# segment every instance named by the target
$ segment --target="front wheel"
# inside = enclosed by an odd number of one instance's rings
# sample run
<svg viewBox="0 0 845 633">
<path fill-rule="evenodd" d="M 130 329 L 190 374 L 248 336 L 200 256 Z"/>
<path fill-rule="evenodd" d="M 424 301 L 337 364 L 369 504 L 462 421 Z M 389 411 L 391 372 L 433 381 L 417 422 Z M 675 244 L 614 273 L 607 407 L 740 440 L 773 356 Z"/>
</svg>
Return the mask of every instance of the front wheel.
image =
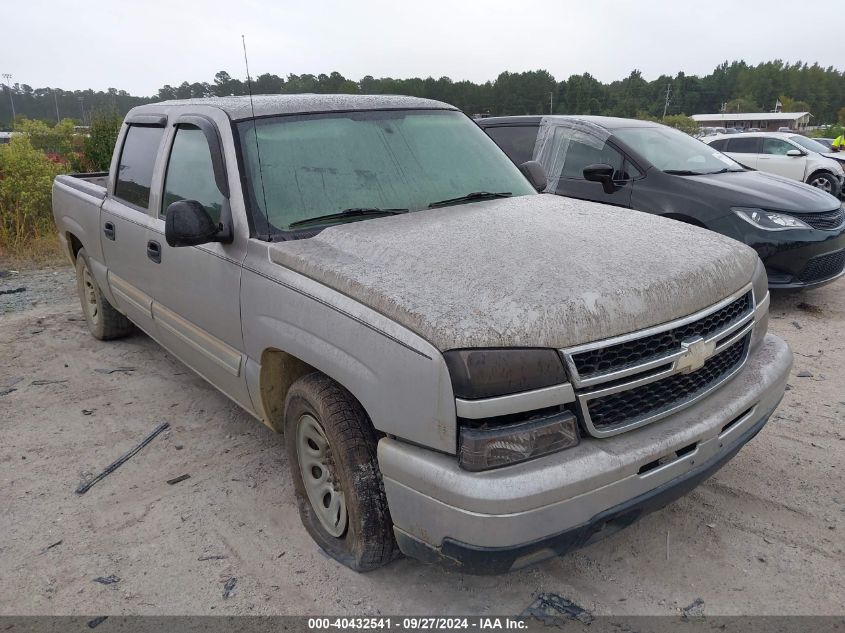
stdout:
<svg viewBox="0 0 845 633">
<path fill-rule="evenodd" d="M 825 173 L 815 173 L 808 179 L 807 184 L 820 189 L 832 195 L 836 195 L 838 184 L 835 178 L 831 174 Z"/>
<path fill-rule="evenodd" d="M 377 436 L 364 409 L 348 391 L 323 374 L 316 372 L 298 379 L 291 387 L 286 399 L 284 436 L 302 524 L 318 545 L 334 559 L 356 571 L 366 571 L 382 566 L 394 558 L 397 552 L 390 516 L 376 455 Z"/>
</svg>

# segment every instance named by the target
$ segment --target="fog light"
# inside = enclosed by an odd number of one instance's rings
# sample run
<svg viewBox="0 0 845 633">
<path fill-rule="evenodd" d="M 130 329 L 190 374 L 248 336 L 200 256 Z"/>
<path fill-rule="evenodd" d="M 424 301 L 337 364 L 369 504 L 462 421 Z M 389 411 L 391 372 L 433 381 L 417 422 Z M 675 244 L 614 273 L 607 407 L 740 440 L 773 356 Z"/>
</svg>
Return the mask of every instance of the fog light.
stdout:
<svg viewBox="0 0 845 633">
<path fill-rule="evenodd" d="M 466 470 L 479 471 L 517 463 L 571 447 L 579 444 L 579 436 L 575 416 L 567 411 L 539 419 L 485 429 L 468 427 L 462 428 L 460 432 L 460 466 Z"/>
</svg>

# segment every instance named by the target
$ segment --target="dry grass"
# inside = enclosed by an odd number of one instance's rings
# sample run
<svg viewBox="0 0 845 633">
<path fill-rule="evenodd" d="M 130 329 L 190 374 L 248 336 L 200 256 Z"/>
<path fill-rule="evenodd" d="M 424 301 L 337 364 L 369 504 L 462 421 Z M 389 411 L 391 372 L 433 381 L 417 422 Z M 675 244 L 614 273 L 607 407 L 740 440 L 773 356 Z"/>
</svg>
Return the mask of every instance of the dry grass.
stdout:
<svg viewBox="0 0 845 633">
<path fill-rule="evenodd" d="M 13 249 L 0 245 L 0 269 L 11 269 L 22 270 L 69 265 L 67 257 L 55 233 L 43 236 L 38 236 Z"/>
</svg>

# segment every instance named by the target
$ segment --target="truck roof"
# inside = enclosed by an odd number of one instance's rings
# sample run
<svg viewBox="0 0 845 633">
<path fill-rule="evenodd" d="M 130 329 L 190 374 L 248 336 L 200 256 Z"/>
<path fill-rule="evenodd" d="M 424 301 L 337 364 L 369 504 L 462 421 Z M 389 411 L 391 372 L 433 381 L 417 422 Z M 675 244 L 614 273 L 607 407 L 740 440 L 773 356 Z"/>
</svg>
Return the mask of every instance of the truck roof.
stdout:
<svg viewBox="0 0 845 633">
<path fill-rule="evenodd" d="M 577 121 L 591 123 L 607 130 L 634 127 L 657 127 L 661 123 L 646 120 L 588 115 L 530 115 L 526 116 L 514 116 L 486 117 L 476 121 L 481 126 L 524 124 L 539 124 L 544 121 L 551 123 L 558 122 Z"/>
<path fill-rule="evenodd" d="M 458 110 L 454 106 L 434 100 L 413 97 L 390 95 L 305 94 L 286 94 L 282 95 L 254 95 L 251 105 L 249 96 L 214 97 L 174 100 L 139 106 L 132 109 L 131 114 L 161 114 L 164 108 L 184 106 L 209 106 L 221 109 L 233 120 L 240 120 L 252 118 L 253 114 L 257 117 L 280 115 L 317 113 L 339 111 L 388 110 L 415 109 Z"/>
</svg>

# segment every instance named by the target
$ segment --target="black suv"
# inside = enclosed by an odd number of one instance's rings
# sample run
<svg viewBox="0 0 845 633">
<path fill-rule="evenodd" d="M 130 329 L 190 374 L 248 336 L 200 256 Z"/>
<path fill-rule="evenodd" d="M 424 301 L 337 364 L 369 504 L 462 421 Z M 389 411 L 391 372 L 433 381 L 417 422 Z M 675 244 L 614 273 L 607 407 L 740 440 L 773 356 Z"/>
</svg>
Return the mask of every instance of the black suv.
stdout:
<svg viewBox="0 0 845 633">
<path fill-rule="evenodd" d="M 476 121 L 518 166 L 533 159 L 545 168 L 548 180 L 545 192 L 625 207 L 669 217 L 719 232 L 752 246 L 765 263 L 771 288 L 795 288 L 826 284 L 845 272 L 845 212 L 837 198 L 805 184 L 750 169 L 683 132 L 652 122 L 618 118 L 590 116 L 517 116 L 480 119 Z"/>
</svg>

